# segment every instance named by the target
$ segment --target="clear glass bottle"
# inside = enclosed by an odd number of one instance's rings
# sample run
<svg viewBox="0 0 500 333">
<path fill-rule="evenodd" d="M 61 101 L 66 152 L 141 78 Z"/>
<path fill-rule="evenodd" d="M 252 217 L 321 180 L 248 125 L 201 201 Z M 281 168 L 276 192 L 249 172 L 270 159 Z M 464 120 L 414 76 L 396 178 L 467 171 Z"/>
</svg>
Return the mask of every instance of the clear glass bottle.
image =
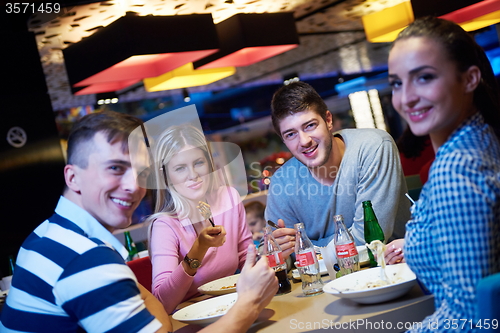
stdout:
<svg viewBox="0 0 500 333">
<path fill-rule="evenodd" d="M 129 231 L 125 231 L 124 233 L 125 241 L 125 246 L 129 253 L 128 260 L 129 261 L 139 258 L 138 253 L 138 251 L 133 241 Z"/>
<path fill-rule="evenodd" d="M 276 241 L 272 234 L 272 230 L 270 226 L 266 226 L 264 230 L 264 240 L 263 245 L 261 249 L 263 255 L 267 257 L 269 266 L 275 271 L 276 276 L 278 279 L 279 287 L 278 291 L 276 295 L 285 294 L 291 292 L 291 285 L 287 275 L 287 267 L 286 262 L 283 258 L 282 250 L 279 245 Z"/>
<path fill-rule="evenodd" d="M 335 250 L 337 258 L 337 262 L 340 268 L 340 272 L 337 272 L 337 277 L 352 273 L 352 272 L 359 271 L 360 267 L 359 262 L 359 256 L 352 236 L 348 230 L 344 222 L 342 215 L 334 215 L 335 229 L 335 233 L 334 238 L 335 246 Z"/>
<path fill-rule="evenodd" d="M 370 200 L 362 202 L 364 214 L 364 237 L 367 244 L 370 244 L 372 241 L 377 240 L 384 242 L 385 238 L 384 233 L 381 227 L 375 214 Z M 369 257 L 370 263 L 370 267 L 375 267 L 378 265 L 376 260 L 371 250 L 367 246 L 367 252 Z"/>
<path fill-rule="evenodd" d="M 296 260 L 295 264 L 300 274 L 302 282 L 302 290 L 304 295 L 309 296 L 319 295 L 323 293 L 323 283 L 319 269 L 319 265 L 314 247 L 307 235 L 303 223 L 298 223 L 294 225 L 296 232 L 296 239 L 295 248 Z"/>
</svg>

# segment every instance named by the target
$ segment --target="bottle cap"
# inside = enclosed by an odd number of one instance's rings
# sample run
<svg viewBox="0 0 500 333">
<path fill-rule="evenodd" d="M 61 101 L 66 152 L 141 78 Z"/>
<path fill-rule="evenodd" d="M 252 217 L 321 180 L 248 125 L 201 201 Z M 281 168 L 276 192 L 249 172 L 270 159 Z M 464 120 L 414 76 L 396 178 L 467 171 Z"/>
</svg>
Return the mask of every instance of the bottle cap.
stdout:
<svg viewBox="0 0 500 333">
<path fill-rule="evenodd" d="M 343 221 L 343 215 L 335 215 L 333 219 L 334 219 L 335 222 L 339 221 Z"/>
<path fill-rule="evenodd" d="M 297 229 L 301 228 L 304 229 L 304 224 L 302 223 L 296 223 L 295 225 L 294 223 L 294 228 Z"/>
</svg>

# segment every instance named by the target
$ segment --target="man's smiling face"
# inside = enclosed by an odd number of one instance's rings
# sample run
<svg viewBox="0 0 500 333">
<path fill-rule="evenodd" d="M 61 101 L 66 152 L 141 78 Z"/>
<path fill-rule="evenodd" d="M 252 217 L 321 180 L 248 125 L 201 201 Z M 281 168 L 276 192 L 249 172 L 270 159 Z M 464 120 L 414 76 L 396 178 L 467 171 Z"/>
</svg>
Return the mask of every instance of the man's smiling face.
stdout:
<svg viewBox="0 0 500 333">
<path fill-rule="evenodd" d="M 284 118 L 280 123 L 280 133 L 284 143 L 293 155 L 302 163 L 310 169 L 314 169 L 327 164 L 330 160 L 332 148 L 332 142 L 333 138 L 331 133 L 332 125 L 332 118 L 331 113 L 327 110 L 326 121 L 318 114 L 309 108 L 304 111 L 295 113 Z"/>
<path fill-rule="evenodd" d="M 140 203 L 145 194 L 146 190 L 138 186 L 131 164 L 128 152 L 123 152 L 121 140 L 108 143 L 104 133 L 98 131 L 89 145 L 90 152 L 88 159 L 88 166 L 84 169 L 74 165 L 75 175 L 75 181 L 78 187 L 78 191 L 81 196 L 81 203 L 82 207 L 101 223 L 106 229 L 111 230 L 128 227 L 133 213 Z"/>
</svg>

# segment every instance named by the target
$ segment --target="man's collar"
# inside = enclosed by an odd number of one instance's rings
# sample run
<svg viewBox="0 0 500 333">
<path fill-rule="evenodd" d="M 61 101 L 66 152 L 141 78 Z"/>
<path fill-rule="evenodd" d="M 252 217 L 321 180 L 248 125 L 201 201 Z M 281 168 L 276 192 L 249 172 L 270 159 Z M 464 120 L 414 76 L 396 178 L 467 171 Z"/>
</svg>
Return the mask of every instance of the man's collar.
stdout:
<svg viewBox="0 0 500 333">
<path fill-rule="evenodd" d="M 111 245 L 123 258 L 124 260 L 128 257 L 128 252 L 118 239 L 114 236 L 98 221 L 85 210 L 64 196 L 61 196 L 59 201 L 55 210 L 56 213 L 69 220 L 75 224 L 83 230 L 89 238 L 96 238 Z"/>
</svg>

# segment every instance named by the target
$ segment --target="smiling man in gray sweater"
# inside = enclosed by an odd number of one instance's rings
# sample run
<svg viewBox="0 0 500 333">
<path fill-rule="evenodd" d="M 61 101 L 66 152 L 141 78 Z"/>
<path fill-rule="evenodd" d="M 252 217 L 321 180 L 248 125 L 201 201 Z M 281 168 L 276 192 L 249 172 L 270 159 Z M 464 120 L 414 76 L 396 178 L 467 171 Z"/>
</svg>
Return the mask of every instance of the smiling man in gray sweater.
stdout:
<svg viewBox="0 0 500 333">
<path fill-rule="evenodd" d="M 279 89 L 275 94 L 272 101 L 272 119 L 274 128 L 294 157 L 285 163 L 271 178 L 265 217 L 285 227 L 273 232 L 285 255 L 290 255 L 294 251 L 295 233 L 293 225 L 300 222 L 304 223 L 307 234 L 316 246 L 326 246 L 333 238 L 335 227 L 332 216 L 341 214 L 357 245 L 365 245 L 362 202 L 370 199 L 387 240 L 391 237 L 395 224 L 404 225 L 410 216 L 410 202 L 405 196 L 407 189 L 396 146 L 391 136 L 384 131 L 375 129 L 345 129 L 332 134 L 332 115 L 319 95 L 311 86 L 303 82 L 295 82 Z"/>
</svg>

